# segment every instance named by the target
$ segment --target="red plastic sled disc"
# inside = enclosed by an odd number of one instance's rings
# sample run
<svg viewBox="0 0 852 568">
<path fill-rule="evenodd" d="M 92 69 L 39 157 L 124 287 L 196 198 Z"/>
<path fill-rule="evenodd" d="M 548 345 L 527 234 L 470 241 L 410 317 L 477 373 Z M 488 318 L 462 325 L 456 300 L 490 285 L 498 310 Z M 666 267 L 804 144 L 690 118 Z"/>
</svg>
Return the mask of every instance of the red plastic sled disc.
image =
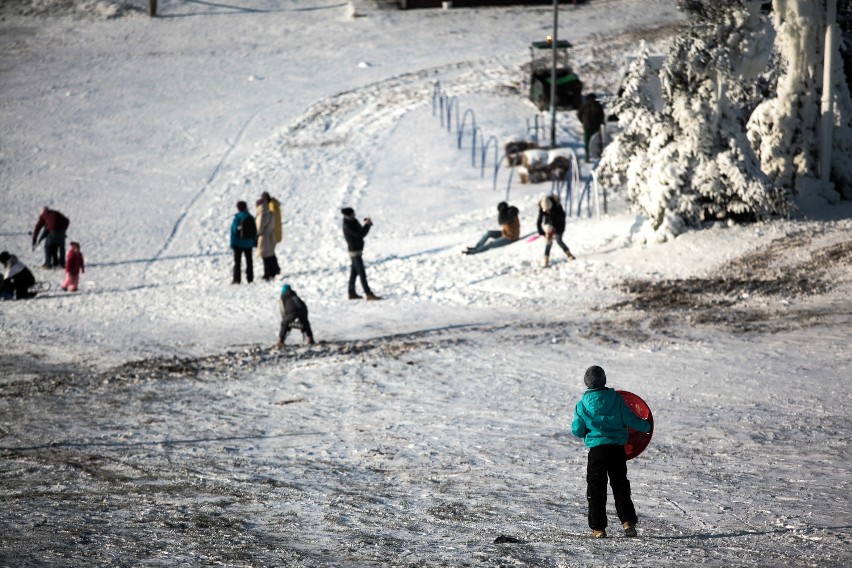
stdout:
<svg viewBox="0 0 852 568">
<path fill-rule="evenodd" d="M 647 434 L 628 427 L 628 440 L 625 445 L 625 449 L 627 460 L 633 459 L 642 453 L 650 443 L 653 434 L 654 420 L 649 406 L 640 397 L 633 393 L 621 390 L 615 391 L 621 396 L 629 408 L 638 416 L 651 422 L 651 429 Z"/>
</svg>

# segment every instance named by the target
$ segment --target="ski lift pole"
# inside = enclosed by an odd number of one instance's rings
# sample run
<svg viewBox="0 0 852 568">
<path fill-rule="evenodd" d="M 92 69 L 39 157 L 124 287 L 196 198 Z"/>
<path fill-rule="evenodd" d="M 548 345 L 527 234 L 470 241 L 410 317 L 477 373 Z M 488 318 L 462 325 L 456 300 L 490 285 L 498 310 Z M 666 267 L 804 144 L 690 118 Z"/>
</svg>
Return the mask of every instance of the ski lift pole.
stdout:
<svg viewBox="0 0 852 568">
<path fill-rule="evenodd" d="M 557 94 L 556 83 L 557 51 L 558 7 L 558 0 L 553 0 L 553 31 L 551 39 L 550 37 L 552 55 L 551 64 L 550 107 L 551 121 L 550 130 L 551 148 L 556 148 L 556 92 Z"/>
</svg>

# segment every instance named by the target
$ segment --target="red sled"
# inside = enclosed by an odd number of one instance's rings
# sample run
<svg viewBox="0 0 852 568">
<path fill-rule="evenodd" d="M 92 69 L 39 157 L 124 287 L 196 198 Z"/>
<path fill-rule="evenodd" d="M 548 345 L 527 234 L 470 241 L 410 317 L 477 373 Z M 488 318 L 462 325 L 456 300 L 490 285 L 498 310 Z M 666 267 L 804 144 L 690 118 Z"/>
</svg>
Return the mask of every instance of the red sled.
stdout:
<svg viewBox="0 0 852 568">
<path fill-rule="evenodd" d="M 647 434 L 628 427 L 628 440 L 625 445 L 625 449 L 627 460 L 633 459 L 642 453 L 646 449 L 650 442 L 653 434 L 654 420 L 650 408 L 645 401 L 635 394 L 627 391 L 617 390 L 616 392 L 621 396 L 629 408 L 638 416 L 651 422 L 651 429 Z"/>
</svg>

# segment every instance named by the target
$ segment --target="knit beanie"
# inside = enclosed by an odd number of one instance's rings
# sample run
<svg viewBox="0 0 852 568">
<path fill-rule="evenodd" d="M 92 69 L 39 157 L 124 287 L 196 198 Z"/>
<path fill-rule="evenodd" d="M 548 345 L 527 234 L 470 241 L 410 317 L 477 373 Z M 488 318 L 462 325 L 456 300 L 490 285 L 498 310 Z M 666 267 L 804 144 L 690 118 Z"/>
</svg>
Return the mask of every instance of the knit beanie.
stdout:
<svg viewBox="0 0 852 568">
<path fill-rule="evenodd" d="M 584 378 L 584 384 L 589 388 L 603 388 L 606 384 L 606 376 L 604 370 L 599 366 L 595 365 L 590 367 L 585 371 Z"/>
<path fill-rule="evenodd" d="M 283 284 L 282 288 L 281 289 L 281 295 L 283 295 L 286 293 L 291 291 L 292 289 L 290 285 L 288 284 Z"/>
<path fill-rule="evenodd" d="M 354 215 L 354 210 L 350 207 L 345 207 L 341 209 L 341 213 L 345 216 L 350 216 Z"/>
</svg>

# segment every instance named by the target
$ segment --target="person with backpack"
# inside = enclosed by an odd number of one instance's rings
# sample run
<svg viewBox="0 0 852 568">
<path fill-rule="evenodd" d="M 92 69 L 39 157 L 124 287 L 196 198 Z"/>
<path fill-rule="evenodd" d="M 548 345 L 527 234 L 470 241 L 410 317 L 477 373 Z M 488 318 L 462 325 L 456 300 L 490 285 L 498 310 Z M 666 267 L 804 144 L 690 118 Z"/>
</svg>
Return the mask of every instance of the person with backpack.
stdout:
<svg viewBox="0 0 852 568">
<path fill-rule="evenodd" d="M 234 260 L 232 284 L 241 284 L 241 258 L 245 256 L 246 268 L 246 283 L 253 283 L 253 265 L 252 250 L 257 244 L 257 231 L 254 217 L 247 210 L 247 203 L 239 200 L 236 205 L 237 211 L 233 218 L 230 231 L 230 246 L 233 251 Z"/>
<path fill-rule="evenodd" d="M 37 243 L 44 239 L 45 262 L 42 269 L 65 268 L 65 246 L 66 232 L 70 224 L 69 219 L 60 212 L 45 206 L 40 215 L 32 233 L 32 246 L 34 250 Z M 45 233 L 39 236 L 43 229 Z"/>
<path fill-rule="evenodd" d="M 308 309 L 306 305 L 296 293 L 289 284 L 283 284 L 278 302 L 281 318 L 281 322 L 277 347 L 283 347 L 290 330 L 294 327 L 300 328 L 305 341 L 309 346 L 315 343 L 311 327 L 308 318 Z"/>
</svg>

